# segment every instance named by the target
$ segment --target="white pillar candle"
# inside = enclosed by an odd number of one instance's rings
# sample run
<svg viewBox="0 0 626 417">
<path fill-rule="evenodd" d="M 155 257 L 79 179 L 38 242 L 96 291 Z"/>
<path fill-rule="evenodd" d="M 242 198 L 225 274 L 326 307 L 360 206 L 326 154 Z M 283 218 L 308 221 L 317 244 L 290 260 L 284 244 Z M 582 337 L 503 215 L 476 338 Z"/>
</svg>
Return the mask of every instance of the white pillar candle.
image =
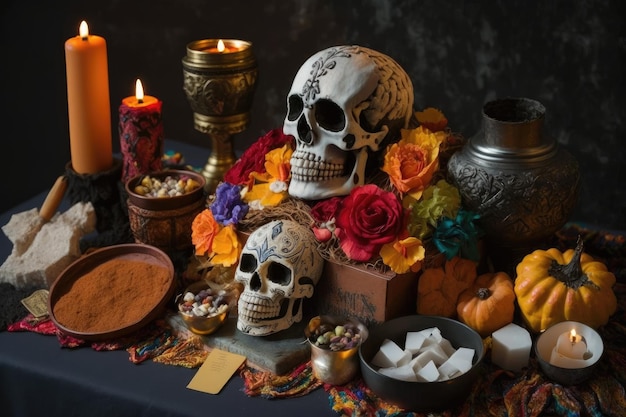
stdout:
<svg viewBox="0 0 626 417">
<path fill-rule="evenodd" d="M 575 329 L 570 330 L 572 331 L 560 334 L 555 346 L 552 351 L 550 359 L 550 364 L 564 368 L 580 368 L 588 366 L 587 358 L 588 360 L 591 355 L 587 350 L 587 346 L 581 335 L 576 333 Z"/>
<path fill-rule="evenodd" d="M 528 331 L 520 326 L 512 323 L 492 333 L 492 347 L 491 356 L 492 362 L 503 369 L 515 371 L 519 371 L 528 365 L 531 347 L 532 347 L 532 340 Z"/>
</svg>

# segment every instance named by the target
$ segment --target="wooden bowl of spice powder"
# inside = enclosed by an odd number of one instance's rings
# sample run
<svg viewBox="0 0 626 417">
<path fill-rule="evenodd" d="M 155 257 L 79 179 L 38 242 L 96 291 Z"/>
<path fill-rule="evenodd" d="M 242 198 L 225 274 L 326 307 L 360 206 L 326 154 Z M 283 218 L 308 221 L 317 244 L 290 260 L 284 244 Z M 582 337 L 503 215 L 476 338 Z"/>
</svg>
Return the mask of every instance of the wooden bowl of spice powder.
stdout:
<svg viewBox="0 0 626 417">
<path fill-rule="evenodd" d="M 51 319 L 62 333 L 81 339 L 92 341 L 109 340 L 125 336 L 144 327 L 163 313 L 167 305 L 173 298 L 175 289 L 174 268 L 171 260 L 165 252 L 153 246 L 142 244 L 122 244 L 98 249 L 72 263 L 58 277 L 50 287 L 48 306 Z"/>
</svg>

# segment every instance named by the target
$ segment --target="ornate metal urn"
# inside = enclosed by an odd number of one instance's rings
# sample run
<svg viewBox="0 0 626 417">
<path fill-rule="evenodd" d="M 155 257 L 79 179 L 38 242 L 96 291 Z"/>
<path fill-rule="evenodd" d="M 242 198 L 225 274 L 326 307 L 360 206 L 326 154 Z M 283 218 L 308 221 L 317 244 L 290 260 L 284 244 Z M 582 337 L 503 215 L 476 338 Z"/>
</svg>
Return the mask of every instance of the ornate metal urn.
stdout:
<svg viewBox="0 0 626 417">
<path fill-rule="evenodd" d="M 507 98 L 486 103 L 483 108 L 482 127 L 477 134 L 470 138 L 463 148 L 452 156 L 448 163 L 448 170 L 451 181 L 459 188 L 464 206 L 480 215 L 480 224 L 485 232 L 488 255 L 496 268 L 514 273 L 514 267 L 521 258 L 536 248 L 543 247 L 568 220 L 577 202 L 579 183 L 579 169 L 577 160 L 553 139 L 543 133 L 545 107 L 535 100 L 524 98 Z"/>
</svg>

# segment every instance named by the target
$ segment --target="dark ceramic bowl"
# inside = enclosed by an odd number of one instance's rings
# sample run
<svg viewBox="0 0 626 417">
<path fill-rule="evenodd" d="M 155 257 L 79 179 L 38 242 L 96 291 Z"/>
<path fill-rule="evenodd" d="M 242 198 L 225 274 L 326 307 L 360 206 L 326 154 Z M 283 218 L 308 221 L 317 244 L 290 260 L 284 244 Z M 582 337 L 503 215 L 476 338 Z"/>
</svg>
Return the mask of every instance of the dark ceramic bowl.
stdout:
<svg viewBox="0 0 626 417">
<path fill-rule="evenodd" d="M 375 326 L 370 329 L 368 339 L 360 346 L 359 353 L 362 376 L 367 386 L 380 398 L 405 410 L 418 412 L 439 411 L 452 408 L 466 400 L 472 389 L 474 383 L 479 375 L 479 365 L 482 361 L 485 353 L 482 339 L 478 333 L 464 324 L 452 319 L 436 316 L 412 315 L 394 319 Z M 432 327 L 438 327 L 444 338 L 448 339 L 454 348 L 464 347 L 474 349 L 474 356 L 471 369 L 465 373 L 446 381 L 436 382 L 410 382 L 389 377 L 378 372 L 376 367 L 371 365 L 371 361 L 385 339 L 392 340 L 403 348 L 407 332 L 424 330 Z"/>
<path fill-rule="evenodd" d="M 541 369 L 548 378 L 553 381 L 565 385 L 575 385 L 583 382 L 592 376 L 603 355 L 604 349 L 603 341 L 598 333 L 590 327 L 582 323 L 571 321 L 565 321 L 554 325 L 545 330 L 537 339 L 534 348 L 537 359 Z M 575 329 L 577 333 L 585 339 L 588 351 L 592 353 L 589 358 L 580 364 L 585 365 L 577 368 L 557 366 L 551 363 L 551 359 L 552 351 L 556 344 L 557 340 L 561 334 L 571 331 L 571 329 Z"/>
<path fill-rule="evenodd" d="M 189 170 L 164 170 L 153 173 L 138 175 L 128 180 L 125 185 L 128 194 L 129 202 L 140 208 L 148 210 L 173 210 L 190 205 L 203 198 L 206 180 L 202 174 Z M 142 179 L 147 176 L 157 179 L 162 180 L 169 176 L 176 178 L 190 178 L 196 181 L 200 186 L 191 192 L 179 196 L 169 197 L 149 197 L 141 195 L 135 192 L 135 188 L 141 183 Z"/>
<path fill-rule="evenodd" d="M 51 319 L 62 333 L 84 340 L 93 341 L 102 341 L 114 339 L 128 335 L 144 327 L 164 313 L 168 303 L 173 299 L 175 289 L 174 266 L 167 254 L 157 248 L 142 244 L 121 244 L 98 249 L 80 258 L 68 266 L 51 285 L 48 300 L 48 309 Z M 61 298 L 67 295 L 72 296 L 72 287 L 97 266 L 113 260 L 124 260 L 155 265 L 166 269 L 168 275 L 167 284 L 162 293 L 156 295 L 154 304 L 147 307 L 133 323 L 116 323 L 110 328 L 104 328 L 88 332 L 65 324 L 55 312 L 55 307 Z M 108 281 L 104 278 L 101 283 L 93 288 L 94 293 L 109 291 Z M 122 307 L 111 300 L 110 311 L 117 311 Z M 89 322 L 92 318 L 89 311 L 85 311 L 84 320 Z M 137 283 L 137 297 L 141 296 L 141 286 Z"/>
</svg>

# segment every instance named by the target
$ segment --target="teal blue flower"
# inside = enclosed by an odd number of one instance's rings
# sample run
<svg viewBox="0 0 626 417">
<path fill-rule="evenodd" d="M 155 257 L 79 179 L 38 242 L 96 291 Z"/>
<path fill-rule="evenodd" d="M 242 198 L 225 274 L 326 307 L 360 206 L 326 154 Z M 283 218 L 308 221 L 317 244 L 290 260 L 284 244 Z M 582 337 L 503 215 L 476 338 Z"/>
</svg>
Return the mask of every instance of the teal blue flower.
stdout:
<svg viewBox="0 0 626 417">
<path fill-rule="evenodd" d="M 463 258 L 472 260 L 479 261 L 480 257 L 478 246 L 479 239 L 483 236 L 483 231 L 474 223 L 481 217 L 477 214 L 463 209 L 460 209 L 454 219 L 446 217 L 442 217 L 433 235 L 433 241 L 439 251 L 449 260 L 458 255 Z"/>
</svg>

